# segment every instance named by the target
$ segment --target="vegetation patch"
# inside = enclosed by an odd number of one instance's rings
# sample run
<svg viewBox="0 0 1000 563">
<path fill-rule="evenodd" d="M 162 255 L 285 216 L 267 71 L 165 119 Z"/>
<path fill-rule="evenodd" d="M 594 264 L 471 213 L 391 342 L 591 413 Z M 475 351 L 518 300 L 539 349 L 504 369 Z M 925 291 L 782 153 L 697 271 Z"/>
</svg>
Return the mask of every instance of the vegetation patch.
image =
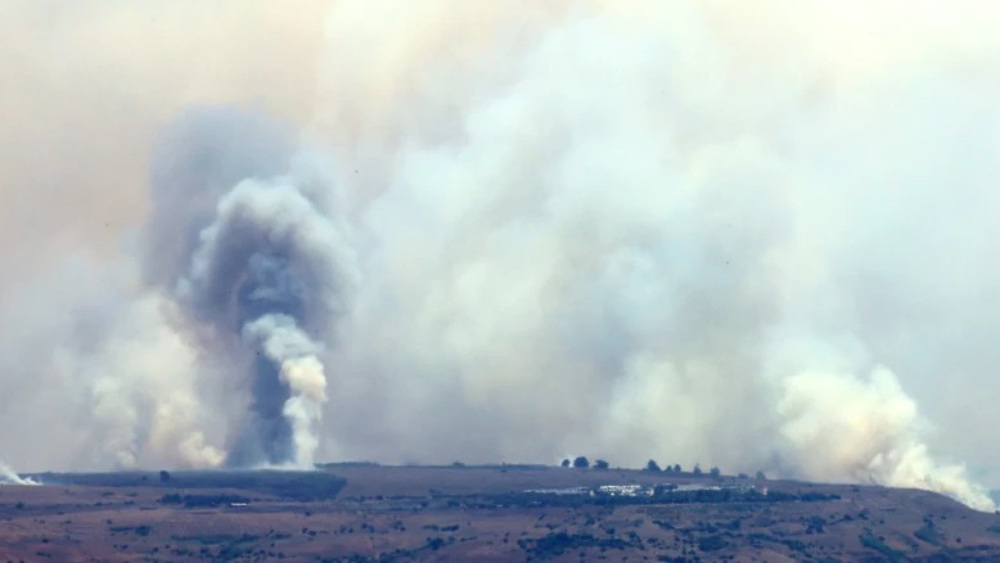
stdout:
<svg viewBox="0 0 1000 563">
<path fill-rule="evenodd" d="M 887 557 L 891 561 L 903 561 L 903 554 L 886 544 L 883 539 L 876 536 L 869 531 L 866 531 L 859 535 L 859 540 L 863 546 L 876 551 Z"/>
<path fill-rule="evenodd" d="M 555 557 L 564 554 L 567 550 L 585 548 L 594 548 L 623 550 L 630 547 L 629 543 L 619 538 L 600 539 L 590 534 L 569 534 L 565 532 L 558 532 L 549 534 L 536 540 L 523 539 L 518 541 L 519 546 L 530 555 L 538 557 Z"/>
<path fill-rule="evenodd" d="M 940 532 L 932 523 L 928 522 L 914 533 L 914 536 L 918 539 L 935 546 L 941 546 L 944 542 Z"/>
<path fill-rule="evenodd" d="M 698 548 L 702 551 L 707 552 L 716 551 L 726 547 L 730 544 L 726 539 L 724 534 L 714 534 L 702 538 L 698 540 Z"/>
<path fill-rule="evenodd" d="M 151 533 L 151 527 L 147 525 L 141 525 L 139 526 L 113 526 L 108 529 L 113 533 L 128 533 L 133 532 L 138 535 L 145 537 Z"/>
</svg>

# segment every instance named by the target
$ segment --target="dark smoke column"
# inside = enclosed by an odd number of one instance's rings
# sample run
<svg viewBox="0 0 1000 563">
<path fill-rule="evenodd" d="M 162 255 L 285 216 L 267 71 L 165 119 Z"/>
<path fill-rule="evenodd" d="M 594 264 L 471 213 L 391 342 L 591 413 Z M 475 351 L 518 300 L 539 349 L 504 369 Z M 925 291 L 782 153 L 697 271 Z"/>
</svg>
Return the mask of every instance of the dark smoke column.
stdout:
<svg viewBox="0 0 1000 563">
<path fill-rule="evenodd" d="M 315 177 L 298 174 L 278 128 L 252 114 L 219 109 L 196 112 L 180 123 L 162 151 L 172 162 L 161 163 L 160 175 L 172 181 L 158 182 L 154 170 L 154 215 L 147 234 L 150 252 L 146 275 L 168 287 L 193 327 L 209 328 L 202 347 L 225 358 L 231 351 L 221 343 L 235 340 L 249 366 L 245 382 L 252 398 L 249 411 L 231 443 L 226 463 L 236 466 L 268 464 L 310 467 L 319 441 L 318 432 L 326 390 L 326 376 L 319 354 L 335 319 L 343 312 L 343 292 L 351 284 L 353 259 L 346 228 L 323 204 L 329 187 Z M 176 260 L 157 263 L 155 250 Z"/>
</svg>

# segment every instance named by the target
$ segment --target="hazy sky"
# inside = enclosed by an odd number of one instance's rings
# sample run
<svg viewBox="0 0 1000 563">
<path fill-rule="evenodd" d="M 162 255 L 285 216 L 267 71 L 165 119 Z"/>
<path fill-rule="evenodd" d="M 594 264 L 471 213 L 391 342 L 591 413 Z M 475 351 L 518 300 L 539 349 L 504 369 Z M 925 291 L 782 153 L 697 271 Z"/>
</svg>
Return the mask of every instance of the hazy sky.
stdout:
<svg viewBox="0 0 1000 563">
<path fill-rule="evenodd" d="M 1000 353 L 992 341 L 1000 318 L 998 251 L 1000 137 L 1000 9 L 994 2 L 768 0 L 584 1 L 355 0 L 75 1 L 6 0 L 0 7 L 0 291 L 0 458 L 18 469 L 219 463 L 248 405 L 241 350 L 204 337 L 209 325 L 183 302 L 177 283 L 196 278 L 196 251 L 166 250 L 220 223 L 238 180 L 277 176 L 291 198 L 306 198 L 341 240 L 313 257 L 355 281 L 338 283 L 329 326 L 316 333 L 328 396 L 317 419 L 318 457 L 416 461 L 554 461 L 578 452 L 632 465 L 648 459 L 828 479 L 867 479 L 941 489 L 971 498 L 960 463 L 975 481 L 1000 487 L 1000 452 L 993 445 Z M 151 178 L 162 178 L 171 203 L 158 212 L 151 206 Z M 281 222 L 264 213 L 259 228 L 271 234 Z M 150 263 L 169 272 L 153 280 Z"/>
</svg>

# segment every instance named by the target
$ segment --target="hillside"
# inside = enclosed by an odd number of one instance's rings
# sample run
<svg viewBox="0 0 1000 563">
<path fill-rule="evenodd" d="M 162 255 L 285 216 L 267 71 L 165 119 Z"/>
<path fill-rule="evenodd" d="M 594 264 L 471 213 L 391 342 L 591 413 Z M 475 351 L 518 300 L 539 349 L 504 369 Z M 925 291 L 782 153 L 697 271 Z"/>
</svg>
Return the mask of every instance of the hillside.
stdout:
<svg viewBox="0 0 1000 563">
<path fill-rule="evenodd" d="M 214 472 L 66 474 L 35 474 L 44 486 L 0 486 L 0 560 L 106 561 L 151 560 L 452 560 L 587 559 L 694 560 L 928 560 L 938 558 L 1000 558 L 1000 515 L 975 512 L 945 497 L 927 492 L 876 487 L 737 479 L 626 470 L 586 470 L 524 466 L 460 467 L 387 467 L 359 465 L 312 472 Z"/>
</svg>

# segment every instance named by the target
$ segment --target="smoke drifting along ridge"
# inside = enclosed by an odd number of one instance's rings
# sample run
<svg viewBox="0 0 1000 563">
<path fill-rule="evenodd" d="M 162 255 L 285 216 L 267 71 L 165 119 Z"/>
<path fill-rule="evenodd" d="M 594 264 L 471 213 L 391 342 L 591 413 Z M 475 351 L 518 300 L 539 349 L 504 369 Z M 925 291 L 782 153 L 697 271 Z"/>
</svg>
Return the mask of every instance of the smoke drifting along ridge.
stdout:
<svg viewBox="0 0 1000 563">
<path fill-rule="evenodd" d="M 0 485 L 39 485 L 39 483 L 32 479 L 22 477 L 15 472 L 8 466 L 0 461 Z"/>
<path fill-rule="evenodd" d="M 390 461 L 550 461 L 575 451 L 638 467 L 650 459 L 825 480 L 873 482 L 941 491 L 979 509 L 994 509 L 984 487 L 935 451 L 970 460 L 978 476 L 1000 485 L 1000 453 L 985 447 L 994 425 L 987 408 L 1000 387 L 989 375 L 1000 363 L 990 337 L 1000 313 L 990 296 L 1000 288 L 1000 271 L 988 261 L 1000 239 L 993 222 L 1000 204 L 993 180 L 1000 171 L 1000 47 L 998 10 L 988 3 L 729 1 L 427 2 L 338 0 L 280 25 L 323 40 L 311 55 L 299 95 L 284 81 L 246 80 L 230 106 L 185 107 L 191 100 L 217 101 L 225 83 L 176 98 L 174 122 L 155 136 L 146 212 L 135 212 L 118 256 L 110 259 L 98 236 L 79 230 L 80 252 L 34 257 L 43 267 L 0 274 L 0 373 L 20 405 L 6 405 L 0 424 L 25 430 L 0 438 L 0 452 L 18 463 L 71 466 L 311 464 L 314 459 L 360 458 Z M 97 202 L 116 198 L 84 175 L 71 185 Z M 18 440 L 34 432 L 37 443 L 82 444 L 78 450 L 34 452 Z M 315 100 L 291 110 L 269 97 L 278 82 L 285 99 Z M 214 20 L 190 5 L 184 13 L 204 25 Z M 135 10 L 160 13 L 166 4 L 150 1 Z M 145 94 L 163 108 L 160 91 Z M 50 225 L 50 205 L 37 212 Z"/>
</svg>

